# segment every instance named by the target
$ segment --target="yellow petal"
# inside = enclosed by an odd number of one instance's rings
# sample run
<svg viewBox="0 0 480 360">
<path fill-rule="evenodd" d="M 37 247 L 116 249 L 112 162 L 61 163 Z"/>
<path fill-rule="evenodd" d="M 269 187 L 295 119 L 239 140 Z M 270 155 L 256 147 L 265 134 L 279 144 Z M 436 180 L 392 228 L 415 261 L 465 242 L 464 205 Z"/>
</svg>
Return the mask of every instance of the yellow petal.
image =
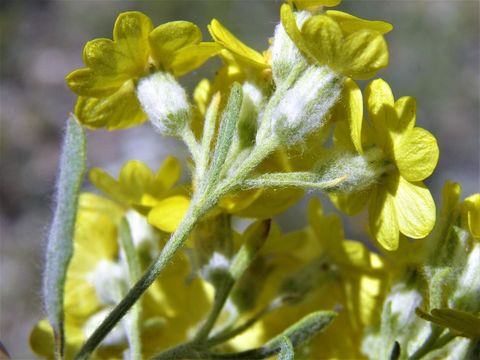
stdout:
<svg viewBox="0 0 480 360">
<path fill-rule="evenodd" d="M 80 96 L 75 106 L 75 114 L 81 123 L 85 126 L 91 128 L 100 128 L 104 127 L 109 130 L 123 129 L 138 125 L 144 122 L 147 118 L 141 108 L 136 95 L 133 82 L 128 81 L 117 91 L 110 96 L 97 98 Z"/>
<path fill-rule="evenodd" d="M 154 58 L 159 65 L 165 67 L 169 70 L 176 51 L 193 44 L 198 44 L 202 38 L 201 30 L 193 23 L 185 21 L 173 21 L 161 25 L 155 28 L 149 35 L 149 42 Z"/>
<path fill-rule="evenodd" d="M 364 95 L 367 106 L 367 108 L 375 133 L 375 141 L 380 147 L 384 147 L 388 139 L 387 123 L 393 118 L 397 119 L 394 110 L 394 98 L 390 86 L 382 79 L 376 79 L 368 84 L 365 90 Z"/>
<path fill-rule="evenodd" d="M 458 204 L 460 198 L 461 190 L 461 185 L 447 180 L 442 190 L 442 213 L 444 213 L 445 217 L 448 217 L 450 213 L 454 211 Z"/>
<path fill-rule="evenodd" d="M 412 129 L 415 125 L 416 119 L 416 102 L 414 98 L 409 96 L 404 96 L 406 97 L 402 97 L 395 102 L 394 106 L 397 117 L 397 123 L 390 123 L 392 130 L 398 133 L 402 133 Z"/>
<path fill-rule="evenodd" d="M 437 164 L 439 155 L 439 151 L 436 139 L 431 133 L 421 128 L 415 128 L 400 137 L 394 144 L 394 155 L 396 163 L 402 177 L 410 181 L 420 181 L 431 175 Z"/>
<path fill-rule="evenodd" d="M 399 183 L 395 194 L 394 203 L 397 215 L 399 228 L 402 233 L 414 239 L 423 238 L 427 236 L 431 231 L 434 225 L 436 216 L 435 209 L 435 204 L 428 188 L 422 182 L 412 183 L 399 176 Z"/>
<path fill-rule="evenodd" d="M 202 65 L 210 58 L 220 52 L 221 48 L 218 44 L 209 42 L 205 42 L 197 44 L 184 47 L 175 53 L 174 57 L 170 66 L 172 71 L 175 76 L 181 76 L 192 71 L 196 69 Z"/>
<path fill-rule="evenodd" d="M 399 226 L 393 196 L 384 189 L 379 187 L 372 196 L 369 208 L 369 219 L 370 229 L 374 237 L 382 247 L 392 252 L 398 248 L 399 236 Z"/>
<path fill-rule="evenodd" d="M 154 180 L 154 174 L 148 166 L 142 162 L 137 160 L 131 160 L 125 163 L 120 171 L 119 178 L 119 182 L 121 186 L 124 191 L 129 191 L 131 197 L 138 201 L 139 201 L 143 194 L 147 192 L 151 187 Z"/>
<path fill-rule="evenodd" d="M 476 238 L 480 238 L 480 194 L 477 193 L 466 198 L 461 206 L 466 213 L 467 220 L 467 224 L 472 235 Z"/>
<path fill-rule="evenodd" d="M 284 211 L 298 201 L 304 194 L 303 190 L 293 189 L 263 189 L 259 196 L 247 207 L 238 211 L 235 214 L 239 216 L 260 219 L 267 219 Z"/>
<path fill-rule="evenodd" d="M 116 45 L 117 68 L 119 72 L 128 72 L 133 77 L 139 76 L 145 73 L 149 53 L 148 36 L 153 27 L 149 17 L 140 12 L 132 11 L 121 13 L 118 17 L 115 24 L 113 34 L 113 39 Z"/>
<path fill-rule="evenodd" d="M 180 163 L 178 159 L 172 156 L 167 156 L 163 162 L 161 166 L 155 175 L 154 181 L 152 187 L 150 191 L 152 195 L 160 196 L 173 187 L 175 183 L 179 180 L 181 173 L 181 167 Z"/>
<path fill-rule="evenodd" d="M 313 11 L 322 6 L 326 6 L 331 7 L 336 6 L 342 1 L 340 0 L 288 0 L 289 5 L 295 4 L 295 7 L 299 10 L 306 10 Z"/>
<path fill-rule="evenodd" d="M 365 206 L 368 200 L 370 195 L 370 191 L 363 191 L 349 194 L 345 194 L 339 193 L 335 194 L 333 193 L 329 194 L 330 199 L 339 210 L 350 216 L 358 214 Z"/>
<path fill-rule="evenodd" d="M 89 178 L 93 185 L 100 190 L 111 197 L 113 199 L 123 204 L 124 205 L 128 205 L 131 201 L 131 197 L 129 193 L 126 193 L 122 187 L 116 180 L 103 170 L 99 168 L 92 168 L 89 174 Z"/>
<path fill-rule="evenodd" d="M 92 96 L 97 97 L 110 95 L 116 92 L 130 77 L 126 74 L 121 73 L 103 74 L 95 73 L 91 68 L 83 68 L 82 69 L 78 69 L 72 72 L 65 77 L 67 84 L 72 91 L 79 95 L 86 96 Z"/>
<path fill-rule="evenodd" d="M 335 10 L 329 10 L 325 13 L 337 22 L 345 33 L 352 33 L 361 30 L 371 30 L 376 31 L 382 34 L 387 33 L 393 29 L 392 25 L 386 22 L 382 21 L 372 21 L 364 19 L 359 18 L 347 13 Z"/>
<path fill-rule="evenodd" d="M 342 73 L 352 78 L 362 80 L 367 79 L 373 76 L 380 70 L 388 66 L 389 56 L 387 45 L 385 40 L 381 34 L 375 31 L 365 30 L 361 30 L 348 35 L 345 39 L 342 45 L 342 50 L 341 59 L 336 60 L 342 63 Z"/>
<path fill-rule="evenodd" d="M 338 61 L 341 53 L 341 45 L 343 41 L 343 35 L 341 29 L 335 21 L 324 15 L 317 15 L 306 20 L 301 31 L 303 37 L 310 52 L 315 58 L 318 63 L 322 65 L 327 65 L 334 70 L 340 69 Z"/>
<path fill-rule="evenodd" d="M 300 31 L 297 26 L 296 19 L 291 7 L 291 6 L 284 4 L 281 7 L 280 17 L 281 15 L 281 22 L 283 26 L 285 31 L 296 46 L 309 60 L 313 62 L 315 58 L 313 54 L 310 52 L 309 48 Z"/>
<path fill-rule="evenodd" d="M 43 319 L 36 324 L 32 330 L 29 341 L 31 349 L 38 355 L 50 359 L 54 359 L 54 337 L 52 328 L 46 319 Z"/>
<path fill-rule="evenodd" d="M 229 31 L 217 20 L 213 19 L 208 27 L 211 35 L 214 40 L 221 45 L 243 60 L 247 62 L 251 65 L 257 68 L 264 69 L 269 67 L 262 55 L 260 53 L 244 44 Z"/>
<path fill-rule="evenodd" d="M 189 206 L 190 200 L 183 196 L 172 196 L 162 200 L 148 213 L 148 222 L 159 229 L 166 232 L 174 232 L 183 218 Z"/>
<path fill-rule="evenodd" d="M 347 121 L 348 123 L 350 139 L 355 149 L 358 153 L 363 154 L 362 141 L 362 132 L 363 110 L 363 101 L 361 91 L 355 82 L 351 79 L 346 79 L 344 85 L 341 102 L 340 103 L 343 111 L 343 115 L 337 113 L 337 117 L 339 115 Z"/>
</svg>

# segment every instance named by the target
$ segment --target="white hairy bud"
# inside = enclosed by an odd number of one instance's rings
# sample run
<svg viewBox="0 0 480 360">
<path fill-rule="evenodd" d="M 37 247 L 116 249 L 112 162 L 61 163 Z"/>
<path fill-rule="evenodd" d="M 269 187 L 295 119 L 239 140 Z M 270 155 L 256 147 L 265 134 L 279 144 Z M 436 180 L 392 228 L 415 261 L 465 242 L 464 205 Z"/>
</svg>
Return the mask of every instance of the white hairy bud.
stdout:
<svg viewBox="0 0 480 360">
<path fill-rule="evenodd" d="M 272 113 L 272 131 L 285 143 L 291 145 L 299 142 L 308 134 L 322 127 L 325 123 L 327 113 L 337 101 L 339 99 L 342 85 L 339 77 L 326 67 L 310 66 L 307 69 L 287 92 Z"/>
<path fill-rule="evenodd" d="M 282 24 L 280 22 L 275 29 L 272 46 L 272 73 L 274 81 L 277 85 L 286 79 L 294 67 L 295 67 L 302 63 L 307 64 L 306 60 L 297 47 L 287 34 Z M 311 15 L 311 13 L 307 11 L 303 11 L 295 13 L 297 26 L 301 28 L 303 24 Z"/>
<path fill-rule="evenodd" d="M 187 124 L 189 120 L 189 114 L 190 108 L 185 90 L 175 79 L 170 73 L 158 72 L 140 80 L 137 86 L 137 96 L 144 111 L 153 125 L 161 134 L 169 136 L 177 136 Z"/>
<path fill-rule="evenodd" d="M 384 160 L 385 156 L 381 150 L 377 148 L 371 148 L 361 155 L 347 152 L 335 152 L 321 162 L 321 164 L 315 171 L 320 175 L 323 181 L 328 182 L 329 180 L 333 182 L 339 180 L 337 185 L 332 186 L 329 191 L 341 193 L 359 192 L 368 188 L 377 183 L 379 179 L 386 171 L 386 165 Z"/>
<path fill-rule="evenodd" d="M 249 82 L 245 82 L 242 87 L 243 93 L 243 98 L 241 110 L 237 126 L 237 135 L 241 148 L 251 146 L 254 142 L 258 126 L 258 118 L 260 115 L 260 110 L 265 100 L 265 97 L 261 89 L 254 84 Z"/>
</svg>

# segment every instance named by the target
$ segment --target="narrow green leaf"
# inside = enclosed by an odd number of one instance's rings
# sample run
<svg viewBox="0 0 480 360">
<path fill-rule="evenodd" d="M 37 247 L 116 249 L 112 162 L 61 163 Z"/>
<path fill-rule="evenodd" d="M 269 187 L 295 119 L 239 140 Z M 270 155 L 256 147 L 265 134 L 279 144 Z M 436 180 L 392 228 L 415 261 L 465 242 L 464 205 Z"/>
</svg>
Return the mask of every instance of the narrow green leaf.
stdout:
<svg viewBox="0 0 480 360">
<path fill-rule="evenodd" d="M 281 350 L 278 357 L 278 360 L 293 360 L 295 359 L 294 348 L 291 342 L 288 337 L 284 336 L 282 340 L 281 346 Z"/>
<path fill-rule="evenodd" d="M 64 318 L 63 297 L 67 268 L 73 253 L 73 240 L 79 193 L 86 169 L 86 143 L 84 130 L 72 114 L 67 121 L 66 132 L 60 162 L 57 184 L 56 204 L 52 224 L 49 232 L 46 253 L 46 262 L 43 283 L 43 297 L 48 318 L 54 330 L 57 356 L 61 357 L 63 353 L 64 335 L 63 322 Z"/>
<path fill-rule="evenodd" d="M 140 260 L 137 253 L 131 236 L 131 232 L 129 224 L 127 220 L 123 218 L 119 227 L 119 236 L 121 245 L 124 251 L 127 262 L 129 275 L 129 285 L 132 286 L 139 280 L 142 274 L 141 271 Z M 142 358 L 140 325 L 141 309 L 141 303 L 139 300 L 132 308 L 130 312 L 130 320 L 127 324 L 127 337 L 130 346 L 128 350 L 129 354 L 128 358 L 134 360 L 141 360 Z"/>
<path fill-rule="evenodd" d="M 209 176 L 210 182 L 216 182 L 227 157 L 230 148 L 232 143 L 237 123 L 239 119 L 243 97 L 242 87 L 239 83 L 234 83 L 231 89 L 230 95 L 226 106 L 222 115 L 220 127 L 212 162 Z"/>
</svg>

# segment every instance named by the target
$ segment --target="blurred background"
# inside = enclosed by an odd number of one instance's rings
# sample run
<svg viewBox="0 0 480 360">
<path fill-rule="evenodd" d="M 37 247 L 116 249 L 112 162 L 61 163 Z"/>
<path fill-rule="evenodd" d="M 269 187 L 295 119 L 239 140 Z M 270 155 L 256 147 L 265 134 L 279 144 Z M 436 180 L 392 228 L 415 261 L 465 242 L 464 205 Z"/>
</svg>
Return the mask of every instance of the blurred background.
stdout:
<svg viewBox="0 0 480 360">
<path fill-rule="evenodd" d="M 117 13 L 128 10 L 141 10 L 151 17 L 155 25 L 174 20 L 189 20 L 198 24 L 209 40 L 206 26 L 212 18 L 217 18 L 242 40 L 258 50 L 264 50 L 278 20 L 280 0 L 194 0 L 154 1 L 72 0 L 54 1 L 1 0 L 0 5 L 0 207 L 0 339 L 15 360 L 34 358 L 27 345 L 30 328 L 42 315 L 40 292 L 44 242 L 52 210 L 51 200 L 64 122 L 76 99 L 66 86 L 63 79 L 70 71 L 83 66 L 81 56 L 84 43 L 93 38 L 110 37 Z M 436 134 L 441 152 L 439 165 L 435 173 L 427 182 L 438 201 L 443 182 L 448 179 L 462 183 L 464 196 L 479 191 L 479 1 L 432 1 L 410 0 L 378 1 L 346 0 L 337 8 L 365 18 L 386 20 L 394 24 L 394 31 L 387 35 L 391 60 L 389 68 L 378 74 L 391 84 L 396 98 L 405 95 L 415 96 L 418 103 L 417 124 Z M 156 169 L 164 157 L 171 153 L 185 160 L 186 152 L 182 145 L 173 140 L 162 138 L 147 125 L 133 129 L 109 133 L 101 130 L 88 133 L 89 166 L 102 166 L 115 176 L 123 161 L 133 158 L 143 160 Z M 279 218 L 285 229 L 294 229 L 304 225 L 305 203 L 300 203 Z M 202 77 L 212 76 L 218 63 L 214 61 L 181 81 L 191 89 Z M 349 225 L 348 238 L 362 238 L 363 226 L 354 222 Z"/>
</svg>

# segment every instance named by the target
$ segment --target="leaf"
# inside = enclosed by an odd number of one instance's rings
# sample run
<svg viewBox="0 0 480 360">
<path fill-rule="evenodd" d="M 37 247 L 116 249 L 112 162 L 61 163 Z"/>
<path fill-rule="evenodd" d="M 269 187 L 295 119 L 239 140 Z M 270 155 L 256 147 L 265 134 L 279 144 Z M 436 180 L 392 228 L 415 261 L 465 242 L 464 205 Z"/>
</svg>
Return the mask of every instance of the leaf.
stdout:
<svg viewBox="0 0 480 360">
<path fill-rule="evenodd" d="M 295 358 L 294 349 L 292 344 L 288 337 L 284 336 L 282 340 L 281 346 L 281 350 L 278 357 L 278 360 L 294 360 Z"/>
<path fill-rule="evenodd" d="M 51 227 L 49 232 L 47 245 L 45 270 L 43 282 L 43 291 L 44 303 L 48 318 L 54 330 L 57 350 L 61 356 L 63 354 L 64 340 L 64 315 L 63 302 L 64 288 L 67 268 L 73 253 L 73 239 L 76 217 L 79 194 L 86 168 L 86 143 L 84 130 L 72 114 L 67 121 L 67 126 L 60 163 L 57 183 L 56 206 Z"/>
<path fill-rule="evenodd" d="M 231 89 L 230 95 L 222 116 L 220 126 L 219 133 L 213 156 L 209 177 L 211 181 L 216 182 L 222 168 L 224 164 L 232 143 L 234 134 L 240 114 L 243 97 L 242 86 L 238 83 L 234 83 Z"/>
</svg>

